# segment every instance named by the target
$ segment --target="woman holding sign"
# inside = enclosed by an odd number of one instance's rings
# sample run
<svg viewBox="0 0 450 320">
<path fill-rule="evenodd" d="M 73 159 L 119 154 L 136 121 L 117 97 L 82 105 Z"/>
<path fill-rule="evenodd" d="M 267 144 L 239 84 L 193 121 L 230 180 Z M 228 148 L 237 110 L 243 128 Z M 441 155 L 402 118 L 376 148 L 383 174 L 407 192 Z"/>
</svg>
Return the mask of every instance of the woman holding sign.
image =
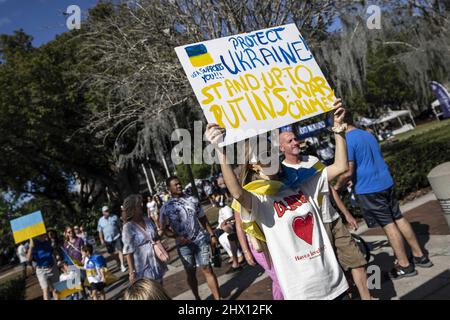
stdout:
<svg viewBox="0 0 450 320">
<path fill-rule="evenodd" d="M 335 163 L 323 170 L 322 174 L 310 179 L 294 190 L 286 187 L 278 180 L 278 175 L 267 170 L 269 166 L 258 161 L 254 163 L 247 162 L 243 167 L 242 183 L 246 185 L 242 188 L 233 172 L 232 167 L 228 164 L 224 150 L 217 146 L 223 139 L 226 130 L 214 124 L 209 124 L 206 133 L 206 137 L 216 148 L 225 182 L 231 194 L 240 204 L 240 213 L 244 229 L 261 230 L 262 241 L 267 248 L 271 258 L 283 295 L 285 299 L 334 299 L 345 296 L 348 286 L 345 276 L 338 263 L 320 217 L 319 207 L 313 197 L 316 190 L 348 169 L 345 136 L 346 125 L 344 121 L 345 110 L 338 99 L 334 104 L 333 114 L 336 145 Z M 247 144 L 246 149 L 246 160 L 250 159 Z"/>
</svg>

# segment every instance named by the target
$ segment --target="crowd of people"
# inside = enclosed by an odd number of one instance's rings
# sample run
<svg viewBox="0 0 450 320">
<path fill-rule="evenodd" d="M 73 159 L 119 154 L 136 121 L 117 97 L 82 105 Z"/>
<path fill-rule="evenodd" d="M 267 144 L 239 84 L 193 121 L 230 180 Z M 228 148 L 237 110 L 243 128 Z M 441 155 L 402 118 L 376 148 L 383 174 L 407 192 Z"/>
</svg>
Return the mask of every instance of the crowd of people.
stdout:
<svg viewBox="0 0 450 320">
<path fill-rule="evenodd" d="M 369 229 L 381 225 L 394 251 L 396 260 L 389 274 L 392 280 L 417 275 L 416 267 L 429 267 L 433 265 L 420 246 L 410 224 L 402 215 L 394 195 L 394 183 L 375 137 L 369 132 L 355 127 L 350 114 L 337 99 L 332 112 L 335 147 L 327 151 L 333 150 L 333 157 L 323 161 L 314 156 L 302 153 L 299 142 L 293 132 L 286 130 L 280 134 L 278 143 L 282 158 L 281 166 L 274 173 L 267 169 L 273 164 L 264 164 L 251 156 L 254 151 L 261 155 L 263 145 L 244 143 L 245 164 L 240 166 L 240 173 L 238 178 L 219 145 L 226 131 L 213 123 L 207 126 L 206 137 L 215 147 L 220 161 L 222 174 L 211 182 L 202 183 L 203 191 L 212 205 L 219 207 L 217 228 L 212 227 L 199 200 L 184 190 L 181 183 L 175 175 L 166 180 L 167 191 L 144 198 L 138 194 L 129 195 L 122 203 L 120 216 L 112 214 L 107 206 L 103 206 L 97 229 L 100 243 L 115 260 L 121 272 L 128 272 L 129 283 L 124 300 L 170 299 L 164 288 L 164 277 L 170 257 L 162 243 L 162 238 L 174 238 L 177 252 L 185 271 L 187 284 L 196 299 L 200 299 L 196 269 L 201 269 L 214 300 L 222 298 L 214 268 L 214 259 L 221 247 L 229 257 L 230 268 L 227 273 L 240 272 L 244 263 L 250 266 L 260 265 L 271 279 L 273 299 L 348 299 L 349 274 L 362 300 L 372 299 L 367 283 L 366 266 L 368 262 L 349 231 L 358 229 L 358 223 L 340 197 L 341 189 L 352 188 Z M 95 251 L 82 227 L 67 226 L 61 242 L 53 230 L 18 247 L 18 254 L 26 275 L 32 260 L 45 299 L 59 298 L 53 283 L 71 278 L 71 264 L 80 269 L 81 289 L 79 293 L 71 295 L 70 299 L 86 299 L 88 290 L 91 299 L 105 299 L 108 269 L 104 258 Z M 403 239 L 411 246 L 412 257 L 407 256 Z"/>
</svg>

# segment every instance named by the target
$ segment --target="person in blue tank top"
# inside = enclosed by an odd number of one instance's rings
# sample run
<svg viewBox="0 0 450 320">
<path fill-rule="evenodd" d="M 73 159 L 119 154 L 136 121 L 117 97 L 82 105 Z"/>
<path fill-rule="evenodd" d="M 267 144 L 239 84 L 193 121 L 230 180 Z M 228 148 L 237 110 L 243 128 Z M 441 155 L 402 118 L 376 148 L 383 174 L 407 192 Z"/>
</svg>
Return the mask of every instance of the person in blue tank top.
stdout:
<svg viewBox="0 0 450 320">
<path fill-rule="evenodd" d="M 353 187 L 364 218 L 369 228 L 373 228 L 380 225 L 383 229 L 393 249 L 397 262 L 389 274 L 392 279 L 397 279 L 416 275 L 415 266 L 424 267 L 431 267 L 433 264 L 423 252 L 418 242 L 415 234 L 409 222 L 402 215 L 395 195 L 394 182 L 387 165 L 382 156 L 380 148 L 375 136 L 364 130 L 359 129 L 354 126 L 351 114 L 347 113 L 347 125 L 346 135 L 349 165 L 349 170 L 339 178 L 336 188 L 340 189 L 346 184 Z M 409 261 L 404 246 L 404 238 L 410 246 L 413 254 L 413 261 Z"/>
</svg>

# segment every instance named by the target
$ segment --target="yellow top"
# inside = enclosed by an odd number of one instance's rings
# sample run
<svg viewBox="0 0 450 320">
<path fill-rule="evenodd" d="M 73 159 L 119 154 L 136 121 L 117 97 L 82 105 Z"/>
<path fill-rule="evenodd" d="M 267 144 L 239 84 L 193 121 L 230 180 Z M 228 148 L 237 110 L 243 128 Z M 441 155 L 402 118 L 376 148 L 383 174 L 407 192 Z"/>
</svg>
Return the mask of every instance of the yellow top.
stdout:
<svg viewBox="0 0 450 320">
<path fill-rule="evenodd" d="M 256 180 L 249 183 L 242 188 L 248 191 L 260 195 L 273 195 L 278 193 L 280 189 L 283 185 L 283 183 L 279 181 L 261 180 Z M 258 225 L 254 220 L 250 222 L 241 222 L 241 227 L 245 232 L 259 240 L 266 242 L 265 236 Z M 240 213 L 241 211 L 241 206 L 239 202 L 235 200 L 232 201 L 231 208 Z"/>
</svg>

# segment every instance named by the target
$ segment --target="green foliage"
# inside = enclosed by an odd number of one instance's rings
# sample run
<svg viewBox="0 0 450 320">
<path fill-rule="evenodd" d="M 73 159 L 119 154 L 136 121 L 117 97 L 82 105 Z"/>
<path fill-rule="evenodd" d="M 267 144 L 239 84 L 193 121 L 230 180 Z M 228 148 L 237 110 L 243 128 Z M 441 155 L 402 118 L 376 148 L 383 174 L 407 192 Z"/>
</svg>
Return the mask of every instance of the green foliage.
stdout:
<svg viewBox="0 0 450 320">
<path fill-rule="evenodd" d="M 0 300 L 24 300 L 25 298 L 25 279 L 21 278 L 17 278 L 17 279 L 10 280 L 2 284 L 0 284 Z"/>
<path fill-rule="evenodd" d="M 414 135 L 402 141 L 391 144 L 383 144 L 382 150 L 396 185 L 396 190 L 398 198 L 403 198 L 410 193 L 430 185 L 426 177 L 433 168 L 442 163 L 450 161 L 450 122 L 447 126 L 424 133 L 420 135 Z"/>
<path fill-rule="evenodd" d="M 31 38 L 21 31 L 11 36 L 5 35 L 0 36 L 0 46 L 3 62 L 0 66 L 0 151 L 7 156 L 0 163 L 0 188 L 20 194 L 30 194 L 35 197 L 34 201 L 50 221 L 51 226 L 68 222 L 77 223 L 81 217 L 104 193 L 104 185 L 111 182 L 112 169 L 107 153 L 99 142 L 89 134 L 80 130 L 83 126 L 91 99 L 79 80 L 76 66 L 78 62 L 79 40 L 76 32 L 64 34 L 40 48 L 32 48 Z M 76 183 L 86 186 L 81 193 L 75 192 L 74 187 Z"/>
<path fill-rule="evenodd" d="M 370 50 L 368 58 L 367 83 L 365 94 L 365 99 L 369 105 L 379 109 L 384 106 L 398 109 L 406 101 L 412 102 L 415 98 L 413 89 L 406 84 L 402 68 L 403 67 L 391 59 L 394 55 L 399 54 L 399 50 L 392 50 L 392 48 L 380 46 L 374 50 Z"/>
<path fill-rule="evenodd" d="M 204 179 L 208 177 L 210 175 L 211 171 L 211 166 L 207 164 L 193 164 L 191 166 L 194 179 Z M 182 164 L 181 165 L 177 165 L 176 168 L 177 175 L 184 186 L 189 183 L 190 183 L 190 181 L 186 165 Z"/>
</svg>

